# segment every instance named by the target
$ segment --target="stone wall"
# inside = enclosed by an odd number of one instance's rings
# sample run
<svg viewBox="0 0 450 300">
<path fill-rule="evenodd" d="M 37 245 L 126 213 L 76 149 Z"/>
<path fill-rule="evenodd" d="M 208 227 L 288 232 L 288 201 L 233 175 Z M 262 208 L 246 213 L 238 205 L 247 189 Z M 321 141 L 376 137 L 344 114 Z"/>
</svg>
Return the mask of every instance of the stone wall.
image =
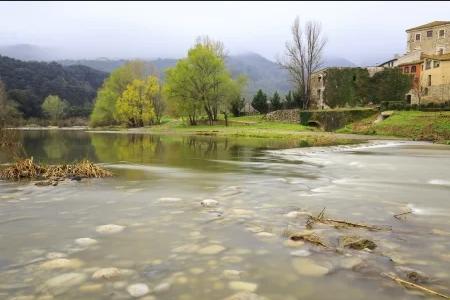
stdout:
<svg viewBox="0 0 450 300">
<path fill-rule="evenodd" d="M 291 109 L 287 110 L 280 110 L 272 112 L 266 115 L 266 119 L 270 121 L 276 121 L 294 123 L 301 123 L 301 125 L 318 127 L 327 131 L 332 131 L 345 126 L 347 124 L 369 117 L 378 113 L 378 111 L 374 109 L 350 109 L 328 110 L 320 110 L 302 111 L 299 109 Z"/>
<path fill-rule="evenodd" d="M 300 119 L 299 118 L 299 114 L 300 110 L 298 109 L 290 109 L 286 110 L 279 110 L 271 112 L 266 115 L 266 119 L 270 121 L 279 121 L 293 123 L 299 123 Z"/>
</svg>

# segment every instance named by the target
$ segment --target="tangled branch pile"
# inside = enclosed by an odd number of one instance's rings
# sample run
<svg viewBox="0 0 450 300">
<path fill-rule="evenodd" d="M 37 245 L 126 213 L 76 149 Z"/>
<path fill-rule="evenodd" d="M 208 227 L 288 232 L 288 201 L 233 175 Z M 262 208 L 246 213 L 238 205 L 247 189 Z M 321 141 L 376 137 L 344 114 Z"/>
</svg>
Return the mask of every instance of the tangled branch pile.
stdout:
<svg viewBox="0 0 450 300">
<path fill-rule="evenodd" d="M 46 166 L 33 163 L 33 158 L 18 161 L 13 165 L 4 169 L 0 170 L 0 179 L 11 180 L 31 179 L 38 180 L 62 180 L 68 178 L 72 178 L 76 177 L 81 178 L 99 178 L 112 176 L 111 172 L 100 167 L 87 160 L 84 160 L 73 164 L 55 165 Z"/>
</svg>

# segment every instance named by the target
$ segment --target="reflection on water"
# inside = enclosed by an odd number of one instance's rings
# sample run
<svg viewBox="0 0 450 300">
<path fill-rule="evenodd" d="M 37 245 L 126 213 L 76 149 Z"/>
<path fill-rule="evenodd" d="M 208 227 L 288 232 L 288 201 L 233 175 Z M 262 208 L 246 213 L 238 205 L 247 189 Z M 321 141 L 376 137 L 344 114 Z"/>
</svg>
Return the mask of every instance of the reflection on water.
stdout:
<svg viewBox="0 0 450 300">
<path fill-rule="evenodd" d="M 26 152 L 37 160 L 52 163 L 70 162 L 84 157 L 103 164 L 115 171 L 115 178 L 62 183 L 57 187 L 37 187 L 26 182 L 16 183 L 0 182 L 0 299 L 29 296 L 21 299 L 129 299 L 141 295 L 145 299 L 224 299 L 243 290 L 267 299 L 422 299 L 424 294 L 402 288 L 379 273 L 391 272 L 403 278 L 412 272 L 419 275 L 419 283 L 449 295 L 450 281 L 450 183 L 450 150 L 448 146 L 414 143 L 387 144 L 379 142 L 379 146 L 289 149 L 298 145 L 258 139 L 221 139 L 206 137 L 134 135 L 89 133 L 78 131 L 28 131 L 22 133 Z M 344 249 L 337 252 L 301 242 L 291 242 L 285 238 L 286 231 L 305 231 L 306 212 L 318 213 L 324 207 L 330 217 L 392 227 L 392 231 L 371 232 L 359 229 L 346 229 L 317 224 L 312 229 L 332 248 L 337 248 L 340 236 L 356 235 L 373 240 L 378 246 L 373 252 Z M 398 220 L 392 215 L 407 211 L 413 212 Z M 0 159 L 6 162 L 8 154 L 3 152 Z M 248 295 L 239 299 L 260 299 Z"/>
</svg>

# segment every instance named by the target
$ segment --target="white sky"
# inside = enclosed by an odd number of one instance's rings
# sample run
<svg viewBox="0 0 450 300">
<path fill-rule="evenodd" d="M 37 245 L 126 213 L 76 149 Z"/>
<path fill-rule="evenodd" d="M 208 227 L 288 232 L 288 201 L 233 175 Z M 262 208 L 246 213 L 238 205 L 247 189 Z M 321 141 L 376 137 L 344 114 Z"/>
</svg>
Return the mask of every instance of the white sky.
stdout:
<svg viewBox="0 0 450 300">
<path fill-rule="evenodd" d="M 34 2 L 0 2 L 0 45 L 27 43 L 61 50 L 66 58 L 94 58 L 99 57 L 122 58 L 154 58 L 158 57 L 171 58 L 182 57 L 193 43 L 196 37 L 205 34 L 224 42 L 231 53 L 256 52 L 272 60 L 283 53 L 285 41 L 290 38 L 290 26 L 297 14 L 301 20 L 315 20 L 321 22 L 328 41 L 326 51 L 327 55 L 344 57 L 356 63 L 374 63 L 389 58 L 396 53 L 403 53 L 406 47 L 406 36 L 405 29 L 435 20 L 450 20 L 450 2 L 410 2 L 224 2 Z"/>
</svg>

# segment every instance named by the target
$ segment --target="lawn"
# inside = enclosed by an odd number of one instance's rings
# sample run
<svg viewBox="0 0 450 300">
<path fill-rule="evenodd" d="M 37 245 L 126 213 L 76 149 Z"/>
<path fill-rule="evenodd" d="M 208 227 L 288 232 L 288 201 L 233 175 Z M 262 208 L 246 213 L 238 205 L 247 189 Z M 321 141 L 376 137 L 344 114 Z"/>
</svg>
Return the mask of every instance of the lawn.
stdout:
<svg viewBox="0 0 450 300">
<path fill-rule="evenodd" d="M 350 124 L 336 132 L 343 133 L 353 133 L 364 134 L 381 135 L 403 137 L 410 138 L 414 140 L 424 140 L 448 143 L 450 142 L 450 112 L 432 112 L 410 111 L 395 111 L 392 116 L 378 123 L 374 123 L 376 117 L 369 118 Z"/>
</svg>

